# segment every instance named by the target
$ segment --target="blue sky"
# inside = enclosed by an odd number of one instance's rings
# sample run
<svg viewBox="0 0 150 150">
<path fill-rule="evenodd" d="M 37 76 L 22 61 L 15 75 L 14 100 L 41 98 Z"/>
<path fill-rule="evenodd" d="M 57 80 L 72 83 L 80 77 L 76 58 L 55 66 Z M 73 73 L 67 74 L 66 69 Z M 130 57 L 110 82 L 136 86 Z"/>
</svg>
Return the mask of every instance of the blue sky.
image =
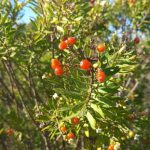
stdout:
<svg viewBox="0 0 150 150">
<path fill-rule="evenodd" d="M 23 15 L 23 16 L 19 21 L 19 23 L 29 23 L 31 18 L 35 18 L 36 16 L 34 12 L 28 7 L 32 5 L 28 4 L 29 5 L 25 6 L 21 12 Z M 23 3 L 27 1 L 25 0 L 18 0 L 17 3 L 22 3 L 23 1 Z M 10 0 L 10 1 L 12 4 L 13 6 L 14 4 L 14 0 Z"/>
<path fill-rule="evenodd" d="M 35 18 L 36 16 L 34 12 L 28 7 L 28 6 L 24 8 L 22 12 L 24 16 L 23 15 L 22 19 L 19 21 L 25 23 L 29 23 L 30 22 L 30 18 Z"/>
<path fill-rule="evenodd" d="M 25 15 L 23 17 L 19 22 L 23 23 L 21 22 L 25 23 L 29 23 L 31 18 L 35 18 L 36 16 L 34 12 L 29 8 L 29 5 L 28 5 L 23 9 L 22 13 Z M 19 0 L 19 2 L 23 2 L 25 0 Z M 113 0 L 110 0 L 110 2 L 113 2 Z"/>
</svg>

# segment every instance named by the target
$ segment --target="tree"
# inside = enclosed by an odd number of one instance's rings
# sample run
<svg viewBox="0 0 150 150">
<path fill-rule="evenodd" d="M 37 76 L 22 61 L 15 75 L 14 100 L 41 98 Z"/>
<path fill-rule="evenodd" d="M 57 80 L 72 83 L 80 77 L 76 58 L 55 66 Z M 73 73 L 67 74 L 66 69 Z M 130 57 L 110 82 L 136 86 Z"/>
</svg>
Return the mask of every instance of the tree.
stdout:
<svg viewBox="0 0 150 150">
<path fill-rule="evenodd" d="M 147 71 L 148 65 L 143 68 L 140 63 L 141 57 L 139 50 L 148 53 L 149 44 L 147 33 L 149 30 L 149 9 L 148 0 L 138 1 L 117 0 L 112 2 L 106 1 L 78 1 L 80 0 L 69 1 L 65 0 L 45 1 L 44 0 L 24 2 L 20 4 L 16 1 L 12 4 L 11 2 L 3 0 L 0 6 L 1 12 L 0 20 L 1 24 L 0 56 L 1 60 L 0 66 L 1 70 L 0 79 L 0 85 L 2 89 L 0 93 L 1 103 L 0 115 L 2 119 L 0 137 L 3 149 L 15 149 L 25 147 L 25 149 L 35 149 L 40 147 L 42 149 L 99 149 L 116 148 L 120 146 L 123 149 L 138 149 L 139 147 L 145 149 L 149 147 L 149 143 L 144 145 L 140 140 L 135 141 L 139 135 L 148 141 L 149 135 L 146 136 L 141 133 L 142 125 L 150 123 L 147 114 L 141 115 L 143 108 L 137 103 L 131 101 L 136 90 L 139 85 L 143 71 Z M 28 25 L 18 23 L 20 12 L 29 2 L 32 9 L 37 15 L 36 19 L 31 21 Z M 2 130 L 9 128 L 7 132 Z M 13 133 L 14 139 L 10 137 Z M 11 142 L 7 142 L 9 137 Z"/>
</svg>

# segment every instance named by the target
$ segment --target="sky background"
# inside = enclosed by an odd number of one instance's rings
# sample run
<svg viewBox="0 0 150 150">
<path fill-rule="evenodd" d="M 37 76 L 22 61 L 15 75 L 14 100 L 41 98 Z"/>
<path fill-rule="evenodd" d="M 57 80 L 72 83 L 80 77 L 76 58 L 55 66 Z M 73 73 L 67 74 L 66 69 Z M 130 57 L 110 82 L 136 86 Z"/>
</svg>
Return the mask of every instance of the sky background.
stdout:
<svg viewBox="0 0 150 150">
<path fill-rule="evenodd" d="M 22 19 L 19 21 L 22 23 L 29 23 L 31 18 L 35 18 L 36 16 L 34 12 L 29 8 L 29 5 L 27 5 L 23 10 L 22 12 L 24 15 Z M 24 2 L 26 0 L 17 0 L 20 2 Z M 113 0 L 108 0 L 111 2 L 113 2 Z"/>
<path fill-rule="evenodd" d="M 25 6 L 21 12 L 23 15 L 23 16 L 19 21 L 19 23 L 28 23 L 31 21 L 29 20 L 36 17 L 36 16 L 34 12 L 33 12 L 31 8 L 28 8 L 32 5 L 29 4 Z M 28 0 L 18 0 L 17 3 L 20 3 L 25 2 Z M 11 3 L 14 7 L 14 0 L 10 0 Z"/>
<path fill-rule="evenodd" d="M 23 16 L 21 20 L 19 21 L 25 23 L 29 23 L 31 18 L 35 18 L 36 16 L 34 12 L 29 8 L 29 5 L 22 10 Z"/>
</svg>

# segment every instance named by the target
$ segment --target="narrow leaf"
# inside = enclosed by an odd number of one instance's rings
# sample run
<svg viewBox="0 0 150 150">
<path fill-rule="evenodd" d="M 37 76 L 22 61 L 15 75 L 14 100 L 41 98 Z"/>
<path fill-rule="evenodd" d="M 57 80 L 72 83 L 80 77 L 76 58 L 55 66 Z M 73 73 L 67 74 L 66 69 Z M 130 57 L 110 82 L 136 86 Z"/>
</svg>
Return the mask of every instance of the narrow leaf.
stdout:
<svg viewBox="0 0 150 150">
<path fill-rule="evenodd" d="M 64 33 L 64 29 L 62 27 L 58 26 L 57 25 L 57 30 L 63 33 Z"/>
<path fill-rule="evenodd" d="M 89 121 L 89 123 L 92 129 L 96 129 L 96 122 L 94 118 L 93 117 L 90 112 L 87 112 L 86 116 L 88 121 Z"/>
<path fill-rule="evenodd" d="M 91 108 L 95 111 L 100 114 L 103 119 L 105 117 L 103 112 L 101 108 L 95 104 L 91 104 Z"/>
</svg>

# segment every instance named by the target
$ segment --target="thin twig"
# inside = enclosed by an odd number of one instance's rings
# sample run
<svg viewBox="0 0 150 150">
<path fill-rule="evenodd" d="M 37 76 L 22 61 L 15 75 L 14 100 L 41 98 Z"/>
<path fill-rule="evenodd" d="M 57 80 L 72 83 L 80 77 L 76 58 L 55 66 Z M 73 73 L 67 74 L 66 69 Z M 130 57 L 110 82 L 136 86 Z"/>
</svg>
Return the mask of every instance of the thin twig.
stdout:
<svg viewBox="0 0 150 150">
<path fill-rule="evenodd" d="M 134 91 L 135 91 L 139 84 L 139 82 L 136 82 L 136 83 L 132 89 L 130 91 L 127 96 L 127 97 L 131 96 Z"/>
</svg>

